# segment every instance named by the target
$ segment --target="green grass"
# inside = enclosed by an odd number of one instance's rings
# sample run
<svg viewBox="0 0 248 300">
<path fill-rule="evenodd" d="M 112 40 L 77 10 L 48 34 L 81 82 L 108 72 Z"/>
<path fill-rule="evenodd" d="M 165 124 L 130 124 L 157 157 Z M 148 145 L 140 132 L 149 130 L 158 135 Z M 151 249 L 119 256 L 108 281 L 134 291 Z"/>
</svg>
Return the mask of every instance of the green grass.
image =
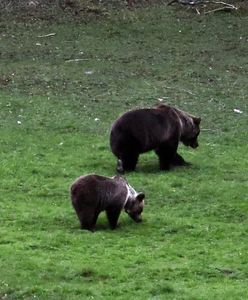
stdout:
<svg viewBox="0 0 248 300">
<path fill-rule="evenodd" d="M 65 21 L 54 24 L 50 22 L 12 23 L 2 20 L 0 27 L 0 129 L 1 140 L 0 263 L 0 299 L 234 299 L 246 299 L 248 291 L 247 235 L 248 231 L 247 172 L 248 168 L 247 143 L 248 134 L 247 105 L 247 30 L 248 20 L 246 15 L 226 14 L 200 16 L 169 10 L 165 6 L 133 11 L 123 11 L 104 19 L 84 24 Z M 147 193 L 143 224 L 136 224 L 123 213 L 119 219 L 120 227 L 115 231 L 109 230 L 105 214 L 100 215 L 95 234 L 80 230 L 78 221 L 69 201 L 69 185 L 80 175 L 93 172 L 108 176 L 115 174 L 116 160 L 109 150 L 109 129 L 112 122 L 120 113 L 132 108 L 157 105 L 159 99 L 203 118 L 199 149 L 194 151 L 181 146 L 180 153 L 194 165 L 190 168 L 179 168 L 169 172 L 159 172 L 155 153 L 141 155 L 137 171 L 126 175 L 130 183 L 138 190 Z M 50 33 L 57 35 L 41 38 L 37 36 Z M 240 109 L 243 113 L 236 113 L 233 109 Z"/>
</svg>

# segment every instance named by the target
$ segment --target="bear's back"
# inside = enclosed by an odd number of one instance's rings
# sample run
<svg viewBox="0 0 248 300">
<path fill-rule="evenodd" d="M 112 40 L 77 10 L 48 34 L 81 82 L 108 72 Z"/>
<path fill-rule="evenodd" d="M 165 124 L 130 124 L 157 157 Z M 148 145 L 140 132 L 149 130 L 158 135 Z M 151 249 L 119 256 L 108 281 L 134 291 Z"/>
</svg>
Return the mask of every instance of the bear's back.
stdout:
<svg viewBox="0 0 248 300">
<path fill-rule="evenodd" d="M 126 193 L 126 189 L 125 185 L 121 184 L 117 180 L 110 177 L 106 177 L 94 174 L 90 174 L 83 176 L 79 177 L 71 186 L 71 192 L 72 202 L 77 204 L 91 206 L 95 206 L 99 207 L 99 209 L 103 210 L 108 206 L 112 204 L 113 199 L 117 199 L 119 198 L 121 202 L 124 195 L 125 198 Z"/>
<path fill-rule="evenodd" d="M 137 149 L 141 152 L 145 152 L 153 149 L 158 146 L 161 142 L 171 138 L 172 135 L 178 137 L 178 133 L 179 127 L 177 116 L 173 110 L 169 107 L 166 106 L 162 108 L 149 108 L 133 110 L 125 113 L 118 118 L 113 124 L 111 129 L 110 138 L 110 143 L 113 153 L 118 153 L 121 149 L 121 148 L 127 144 L 131 144 L 135 145 Z"/>
</svg>

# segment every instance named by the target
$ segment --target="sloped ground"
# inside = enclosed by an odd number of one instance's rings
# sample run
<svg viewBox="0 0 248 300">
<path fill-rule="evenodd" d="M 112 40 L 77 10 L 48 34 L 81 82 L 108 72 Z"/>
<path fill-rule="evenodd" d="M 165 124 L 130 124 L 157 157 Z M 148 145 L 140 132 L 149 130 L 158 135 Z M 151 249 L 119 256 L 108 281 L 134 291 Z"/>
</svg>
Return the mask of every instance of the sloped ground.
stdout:
<svg viewBox="0 0 248 300">
<path fill-rule="evenodd" d="M 87 21 L 92 18 L 107 17 L 111 14 L 123 9 L 133 10 L 142 7 L 150 7 L 156 5 L 169 5 L 187 11 L 195 11 L 198 13 L 213 13 L 222 11 L 237 12 L 248 12 L 248 1 L 242 0 L 228 0 L 224 1 L 204 0 L 158 0 L 109 0 L 105 1 L 97 0 L 60 0 L 56 1 L 50 0 L 2 0 L 0 4 L 0 15 L 14 18 L 19 20 L 23 19 L 32 18 L 55 20 L 67 17 L 73 17 L 80 21 Z M 235 9 L 232 9 L 230 5 L 233 5 Z"/>
<path fill-rule="evenodd" d="M 0 121 L 1 150 L 0 171 L 1 176 L 0 225 L 0 299 L 78 300 L 87 299 L 108 300 L 139 299 L 193 300 L 220 300 L 247 299 L 248 289 L 247 234 L 248 230 L 247 157 L 247 86 L 248 64 L 247 34 L 248 20 L 246 15 L 222 12 L 199 16 L 187 6 L 174 5 L 169 7 L 163 5 L 157 8 L 124 10 L 115 16 L 109 14 L 106 7 L 98 18 L 96 13 L 88 14 L 93 21 L 86 24 L 84 16 L 72 14 L 73 8 L 58 9 L 68 19 L 53 23 L 61 17 L 55 6 L 42 15 L 46 21 L 37 20 L 39 9 L 29 15 L 23 10 L 22 22 L 13 22 L 9 17 L 0 20 Z M 114 232 L 108 229 L 106 217 L 101 215 L 95 234 L 80 231 L 78 221 L 69 201 L 69 185 L 79 175 L 94 172 L 109 176 L 114 176 L 116 160 L 109 150 L 109 129 L 112 122 L 120 113 L 132 108 L 157 105 L 161 100 L 202 117 L 202 129 L 199 148 L 195 151 L 182 147 L 178 150 L 193 167 L 176 169 L 169 172 L 159 172 L 157 159 L 154 153 L 141 156 L 136 172 L 125 176 L 136 189 L 147 193 L 143 224 L 135 224 L 123 213 L 120 218 L 120 227 Z M 71 16 L 83 22 L 73 22 Z M 32 23 L 23 19 L 31 16 Z"/>
</svg>

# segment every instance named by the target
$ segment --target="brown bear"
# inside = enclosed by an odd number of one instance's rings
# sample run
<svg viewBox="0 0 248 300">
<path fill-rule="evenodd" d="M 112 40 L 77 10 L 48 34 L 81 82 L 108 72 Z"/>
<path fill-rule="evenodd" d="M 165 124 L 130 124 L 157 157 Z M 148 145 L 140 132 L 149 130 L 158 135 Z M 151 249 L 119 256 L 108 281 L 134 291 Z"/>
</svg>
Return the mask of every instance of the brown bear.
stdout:
<svg viewBox="0 0 248 300">
<path fill-rule="evenodd" d="M 180 166 L 189 164 L 177 152 L 178 145 L 180 141 L 185 145 L 194 148 L 198 147 L 198 143 L 197 139 L 200 132 L 200 126 L 201 118 L 190 115 L 176 108 L 162 104 L 154 108 L 135 109 L 125 113 L 118 118 L 112 125 L 110 135 L 110 145 L 113 153 L 118 159 L 117 170 L 120 174 L 126 171 L 134 171 L 140 154 L 152 150 L 159 156 L 160 170 L 168 170 L 173 166 Z"/>
<path fill-rule="evenodd" d="M 137 222 L 142 222 L 141 214 L 143 210 L 145 197 L 144 193 L 137 193 L 122 176 L 106 177 L 94 174 L 89 174 L 78 178 L 71 186 L 71 200 L 80 222 L 82 230 L 83 229 L 94 231 L 95 225 L 100 212 L 105 211 L 111 228 L 114 229 L 117 227 L 117 222 L 121 211 L 123 208 L 133 220 Z"/>
</svg>

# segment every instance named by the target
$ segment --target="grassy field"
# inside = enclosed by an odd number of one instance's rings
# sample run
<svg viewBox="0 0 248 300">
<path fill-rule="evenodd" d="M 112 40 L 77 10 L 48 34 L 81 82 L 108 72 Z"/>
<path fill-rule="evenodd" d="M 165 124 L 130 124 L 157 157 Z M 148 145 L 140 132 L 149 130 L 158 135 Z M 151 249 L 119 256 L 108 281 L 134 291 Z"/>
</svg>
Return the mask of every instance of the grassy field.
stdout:
<svg viewBox="0 0 248 300">
<path fill-rule="evenodd" d="M 0 24 L 0 129 L 1 142 L 0 259 L 0 299 L 209 299 L 247 299 L 248 291 L 248 192 L 247 176 L 248 164 L 248 101 L 247 97 L 248 75 L 248 19 L 247 15 L 223 13 L 201 16 L 164 7 L 123 12 L 87 23 L 63 21 L 54 23 L 45 21 L 21 23 L 2 20 Z M 181 146 L 179 152 L 194 165 L 190 168 L 180 168 L 167 172 L 159 172 L 156 154 L 150 153 L 141 156 L 136 173 L 125 174 L 131 185 L 147 194 L 142 224 L 136 224 L 123 213 L 119 219 L 120 227 L 114 231 L 109 230 L 105 214 L 100 215 L 95 234 L 81 230 L 69 198 L 69 185 L 80 175 L 93 172 L 108 176 L 115 175 L 116 160 L 109 149 L 109 129 L 112 122 L 120 113 L 135 107 L 151 107 L 163 101 L 203 118 L 199 149 L 194 151 Z"/>
</svg>

